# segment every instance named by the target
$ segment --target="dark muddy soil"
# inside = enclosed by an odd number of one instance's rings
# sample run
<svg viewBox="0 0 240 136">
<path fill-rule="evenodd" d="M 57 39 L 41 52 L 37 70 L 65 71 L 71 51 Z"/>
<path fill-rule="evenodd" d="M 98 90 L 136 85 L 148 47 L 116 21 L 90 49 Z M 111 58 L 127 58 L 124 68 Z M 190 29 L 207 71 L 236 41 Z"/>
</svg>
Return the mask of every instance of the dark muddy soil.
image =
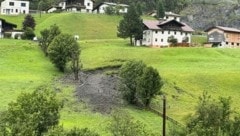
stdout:
<svg viewBox="0 0 240 136">
<path fill-rule="evenodd" d="M 80 72 L 80 80 L 76 82 L 74 79 L 73 75 L 67 75 L 61 79 L 62 82 L 67 83 L 74 83 L 76 86 L 76 96 L 80 102 L 84 102 L 85 103 L 95 112 L 99 112 L 103 114 L 107 114 L 111 112 L 111 110 L 118 107 L 123 105 L 124 101 L 122 99 L 120 94 L 117 89 L 118 79 L 116 76 L 112 75 L 107 75 L 105 74 L 105 70 L 95 70 L 97 71 L 85 72 Z"/>
</svg>

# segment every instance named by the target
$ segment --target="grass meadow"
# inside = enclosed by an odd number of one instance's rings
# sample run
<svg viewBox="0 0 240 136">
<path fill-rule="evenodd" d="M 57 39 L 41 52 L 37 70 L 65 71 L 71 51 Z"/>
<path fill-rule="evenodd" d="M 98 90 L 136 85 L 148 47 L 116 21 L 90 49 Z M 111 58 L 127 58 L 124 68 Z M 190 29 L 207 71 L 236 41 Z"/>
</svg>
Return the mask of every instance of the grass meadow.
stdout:
<svg viewBox="0 0 240 136">
<path fill-rule="evenodd" d="M 35 31 L 38 36 L 41 29 L 47 28 L 53 24 L 57 24 L 64 33 L 77 34 L 80 36 L 81 56 L 80 55 L 84 70 L 95 69 L 101 67 L 118 65 L 128 60 L 134 59 L 144 61 L 147 65 L 152 66 L 158 70 L 165 83 L 162 90 L 167 96 L 167 114 L 171 117 L 184 124 L 188 115 L 193 113 L 199 97 L 205 90 L 216 99 L 220 96 L 231 97 L 233 108 L 240 112 L 239 100 L 240 78 L 240 49 L 225 49 L 197 47 L 187 48 L 161 48 L 133 47 L 128 44 L 129 40 L 118 39 L 116 36 L 117 25 L 121 17 L 119 16 L 111 16 L 91 14 L 61 13 L 63 14 L 44 14 L 40 17 L 38 14 L 34 15 L 37 25 Z M 6 110 L 8 103 L 15 100 L 20 92 L 30 92 L 40 85 L 47 84 L 52 86 L 61 90 L 58 94 L 59 98 L 65 100 L 65 106 L 61 113 L 61 119 L 60 124 L 69 129 L 75 126 L 80 128 L 87 127 L 105 136 L 109 136 L 108 124 L 110 119 L 110 115 L 104 115 L 97 113 L 93 113 L 89 110 L 88 105 L 78 102 L 75 97 L 73 85 L 66 85 L 59 83 L 56 79 L 60 78 L 63 74 L 58 72 L 51 63 L 44 55 L 36 43 L 28 41 L 20 40 L 1 39 L 0 42 L 0 103 L 0 111 Z M 154 132 L 161 132 L 161 118 L 155 114 L 129 106 L 124 108 L 136 119 L 144 123 L 148 129 Z M 19 30 L 24 16 L 0 16 L 10 22 L 18 24 Z M 154 101 L 152 105 L 157 109 L 161 109 L 161 99 L 159 95 Z M 204 43 L 207 37 L 201 37 L 195 36 L 192 40 L 197 43 Z"/>
</svg>

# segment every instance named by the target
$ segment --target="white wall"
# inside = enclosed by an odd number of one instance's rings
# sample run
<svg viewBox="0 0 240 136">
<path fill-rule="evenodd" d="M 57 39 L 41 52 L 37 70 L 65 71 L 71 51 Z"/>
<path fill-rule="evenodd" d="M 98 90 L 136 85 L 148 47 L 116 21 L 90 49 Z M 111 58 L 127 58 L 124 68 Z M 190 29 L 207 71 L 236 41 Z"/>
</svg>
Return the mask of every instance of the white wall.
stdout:
<svg viewBox="0 0 240 136">
<path fill-rule="evenodd" d="M 29 14 L 29 1 L 22 1 L 10 0 L 6 0 L 2 2 L 1 5 L 1 14 L 6 15 L 12 15 L 25 14 Z M 13 5 L 10 5 L 10 3 L 13 3 Z"/>
<path fill-rule="evenodd" d="M 170 44 L 168 43 L 168 39 L 170 36 L 174 36 L 178 41 L 178 43 L 182 43 L 183 39 L 186 37 L 188 37 L 189 41 L 188 43 L 191 43 L 191 33 L 176 31 L 168 31 L 152 30 L 145 30 L 143 33 L 143 45 L 150 46 L 169 46 Z"/>
<path fill-rule="evenodd" d="M 91 0 L 84 0 L 84 4 L 86 8 L 86 12 L 90 12 L 88 13 L 92 12 L 93 6 L 93 1 Z"/>
<path fill-rule="evenodd" d="M 63 10 L 66 9 L 66 2 L 60 2 L 58 6 L 61 7 L 62 7 Z"/>
<path fill-rule="evenodd" d="M 99 8 L 99 12 L 98 13 L 105 13 L 105 9 L 110 6 L 110 5 L 104 4 L 102 4 Z M 119 11 L 119 13 L 127 13 L 128 9 L 127 7 L 121 7 Z M 112 7 L 114 8 L 117 6 L 111 5 Z M 98 12 L 94 12 L 96 13 Z"/>
<path fill-rule="evenodd" d="M 0 38 L 3 38 L 2 27 L 2 20 L 0 20 Z"/>
<path fill-rule="evenodd" d="M 175 19 L 176 21 L 180 22 L 180 17 L 170 16 L 165 16 L 164 19 L 167 20 L 171 20 Z"/>
</svg>

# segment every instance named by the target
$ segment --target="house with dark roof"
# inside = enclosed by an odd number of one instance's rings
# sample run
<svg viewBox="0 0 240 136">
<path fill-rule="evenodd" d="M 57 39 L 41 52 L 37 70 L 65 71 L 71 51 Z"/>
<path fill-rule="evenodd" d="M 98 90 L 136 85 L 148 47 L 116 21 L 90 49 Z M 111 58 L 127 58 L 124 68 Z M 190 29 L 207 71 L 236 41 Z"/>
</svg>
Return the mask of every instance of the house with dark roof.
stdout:
<svg viewBox="0 0 240 136">
<path fill-rule="evenodd" d="M 76 12 L 87 12 L 91 13 L 92 12 L 94 0 L 62 0 L 62 1 L 58 3 L 58 5 L 53 6 L 48 9 L 47 12 L 49 13 L 53 12 L 57 10 L 63 11 Z"/>
<path fill-rule="evenodd" d="M 17 25 L 10 23 L 5 20 L 0 18 L 0 38 L 3 38 L 5 33 L 9 33 L 12 34 L 12 33 L 15 27 L 16 29 Z"/>
<path fill-rule="evenodd" d="M 176 39 L 178 44 L 183 44 L 181 43 L 188 45 L 191 43 L 191 35 L 194 31 L 191 27 L 186 24 L 182 22 L 180 22 L 180 15 L 178 15 L 170 12 L 166 14 L 166 15 L 163 19 L 155 20 L 145 20 L 143 21 L 144 27 L 142 44 L 147 46 L 162 47 L 168 47 L 171 43 L 169 42 L 169 38 L 173 38 Z"/>
<path fill-rule="evenodd" d="M 124 14 L 122 13 L 127 13 L 129 5 L 123 4 L 114 3 L 108 2 L 103 2 L 101 3 L 100 3 L 93 8 L 92 12 L 95 13 L 99 13 L 104 14 L 107 7 L 111 7 L 115 9 L 118 9 L 118 12 Z"/>
<path fill-rule="evenodd" d="M 235 28 L 226 27 L 220 26 L 213 26 L 215 27 L 211 27 L 208 29 L 204 31 L 207 32 L 208 40 L 208 44 L 209 42 L 212 46 L 213 47 L 232 48 L 235 48 L 240 47 L 240 30 Z"/>
</svg>

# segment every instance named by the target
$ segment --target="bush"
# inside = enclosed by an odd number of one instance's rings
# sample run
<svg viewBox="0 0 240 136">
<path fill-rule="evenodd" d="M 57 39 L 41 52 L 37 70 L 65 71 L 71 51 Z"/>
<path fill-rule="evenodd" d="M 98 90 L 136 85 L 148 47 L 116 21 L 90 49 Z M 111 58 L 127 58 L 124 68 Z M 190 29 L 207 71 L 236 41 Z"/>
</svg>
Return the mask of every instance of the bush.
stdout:
<svg viewBox="0 0 240 136">
<path fill-rule="evenodd" d="M 64 72 L 65 71 L 66 63 L 70 61 L 70 60 L 75 61 L 77 60 L 78 61 L 79 59 L 80 50 L 77 42 L 74 38 L 73 36 L 66 34 L 60 34 L 53 40 L 48 48 L 48 51 L 49 57 L 52 63 L 62 72 Z M 75 69 L 79 69 L 77 68 L 75 67 Z M 76 64 L 79 62 L 74 63 Z"/>
<path fill-rule="evenodd" d="M 119 75 L 120 77 L 119 91 L 121 92 L 124 98 L 125 99 L 131 104 L 136 104 L 137 100 L 136 100 L 137 82 L 138 78 L 142 75 L 143 71 L 143 69 L 147 66 L 141 61 L 128 61 L 121 67 Z"/>
<path fill-rule="evenodd" d="M 4 33 L 4 38 L 6 38 L 10 39 L 11 37 L 11 33 Z"/>
<path fill-rule="evenodd" d="M 126 112 L 124 111 L 117 110 L 112 113 L 112 118 L 109 127 L 111 132 L 113 136 L 148 136 L 152 135 L 153 136 L 154 134 L 150 134 L 146 129 L 144 125 L 140 122 L 138 121 L 134 121 L 132 117 Z M 160 134 L 156 134 L 155 135 L 159 135 Z"/>
<path fill-rule="evenodd" d="M 137 97 L 139 101 L 142 104 L 146 107 L 148 107 L 151 101 L 154 97 L 155 95 L 159 94 L 160 90 L 163 85 L 162 79 L 161 78 L 157 70 L 151 67 L 148 67 L 144 68 L 142 76 L 138 78 L 137 85 Z"/>
<path fill-rule="evenodd" d="M 172 46 L 176 46 L 178 42 L 178 41 L 174 36 L 170 36 L 169 38 L 168 36 L 168 41 Z"/>
<path fill-rule="evenodd" d="M 23 30 L 25 30 L 29 27 L 33 29 L 34 30 L 36 25 L 35 22 L 34 18 L 29 14 L 27 15 L 26 15 L 24 20 L 23 23 Z"/>
<path fill-rule="evenodd" d="M 28 27 L 24 30 L 23 36 L 22 34 L 22 39 L 33 40 L 33 39 L 35 36 L 35 34 L 32 28 Z"/>
<path fill-rule="evenodd" d="M 36 136 L 41 135 L 46 132 L 48 131 L 48 129 L 58 124 L 58 123 L 60 116 L 59 110 L 61 109 L 62 105 L 62 103 L 56 98 L 56 94 L 45 87 L 39 87 L 32 93 L 23 93 L 18 97 L 16 102 L 13 102 L 9 104 L 8 110 L 4 113 L 4 117 L 1 121 L 4 125 L 2 126 L 3 130 L 7 130 L 10 136 L 11 135 L 38 135 Z"/>
<path fill-rule="evenodd" d="M 111 6 L 109 6 L 105 8 L 105 12 L 107 15 L 111 15 L 115 14 L 115 9 Z"/>
</svg>

